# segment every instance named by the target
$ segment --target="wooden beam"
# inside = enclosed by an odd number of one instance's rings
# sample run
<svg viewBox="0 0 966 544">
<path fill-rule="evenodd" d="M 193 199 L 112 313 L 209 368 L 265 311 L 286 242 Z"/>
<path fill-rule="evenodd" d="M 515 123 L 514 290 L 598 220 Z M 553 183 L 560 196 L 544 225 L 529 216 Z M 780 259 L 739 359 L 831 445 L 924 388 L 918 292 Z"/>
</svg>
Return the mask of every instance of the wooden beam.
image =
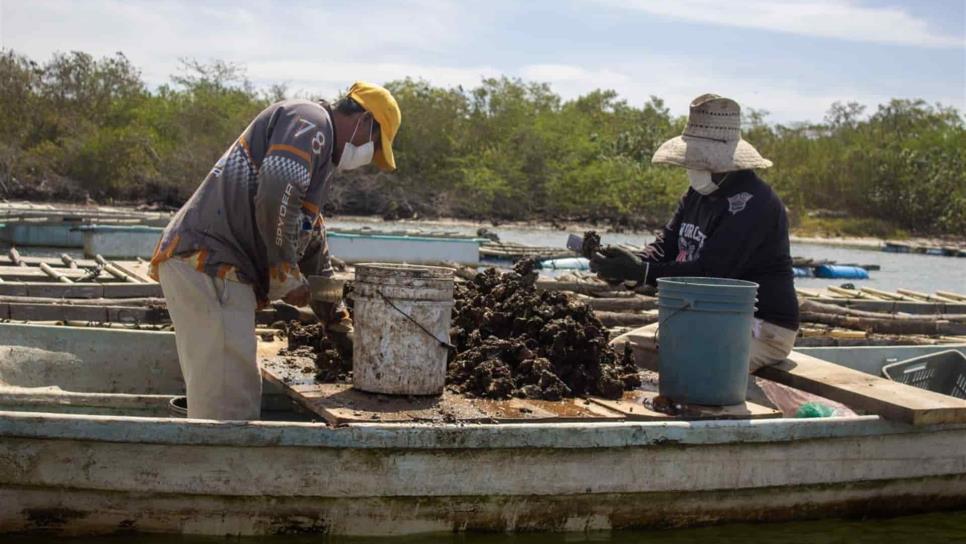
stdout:
<svg viewBox="0 0 966 544">
<path fill-rule="evenodd" d="M 657 311 L 653 310 L 646 313 L 624 313 L 612 312 L 594 311 L 595 315 L 605 327 L 614 327 L 618 326 L 625 327 L 640 327 L 657 322 L 658 318 Z"/>
<path fill-rule="evenodd" d="M 634 297 L 614 298 L 601 298 L 587 297 L 581 298 L 581 301 L 587 304 L 595 311 L 620 312 L 651 310 L 657 309 L 657 298 L 653 297 L 633 296 Z"/>
<path fill-rule="evenodd" d="M 758 376 L 845 404 L 854 410 L 878 415 L 886 419 L 920 425 L 951 423 L 966 423 L 966 401 L 881 378 L 793 351 L 785 361 L 777 365 L 762 368 L 757 372 Z"/>
<path fill-rule="evenodd" d="M 69 285 L 65 283 L 8 281 L 0 285 L 0 295 L 81 299 L 92 298 L 128 298 L 163 297 L 161 286 L 157 283 L 148 284 L 118 283 L 105 284 L 95 283 L 76 283 Z"/>
<path fill-rule="evenodd" d="M 800 318 L 801 322 L 817 323 L 846 328 L 886 334 L 900 334 L 953 335 L 966 334 L 966 323 L 956 322 L 933 318 L 915 318 L 907 319 L 885 318 L 887 319 L 837 314 L 832 314 L 810 311 L 800 311 Z"/>
<path fill-rule="evenodd" d="M 48 304 L 81 305 L 116 306 L 165 307 L 165 299 L 158 297 L 126 298 L 65 298 L 43 297 L 17 296 L 0 295 L 0 303 L 12 303 L 41 305 Z"/>
<path fill-rule="evenodd" d="M 966 313 L 966 302 L 953 303 L 935 300 L 930 302 L 922 301 L 911 302 L 907 301 L 888 301 L 867 299 L 825 298 L 813 299 L 816 302 L 841 306 L 858 310 L 893 313 L 900 312 L 904 313 L 928 315 L 934 314 L 961 313 Z"/>
<path fill-rule="evenodd" d="M 542 290 L 551 290 L 571 292 L 588 295 L 600 295 L 622 290 L 621 286 L 612 286 L 605 283 L 581 282 L 568 282 L 552 280 L 537 280 L 535 283 L 536 288 Z"/>
<path fill-rule="evenodd" d="M 74 268 L 64 261 L 64 255 L 58 257 L 20 256 L 20 261 L 26 266 L 37 266 L 41 263 L 45 263 L 54 268 Z M 77 267 L 89 268 L 98 265 L 93 259 L 77 259 L 67 256 Z M 6 257 L 0 256 L 0 266 L 20 266 L 9 259 L 9 254 Z"/>
<path fill-rule="evenodd" d="M 157 324 L 169 322 L 170 318 L 166 309 L 122 306 L 45 304 L 1 303 L 0 308 L 0 315 L 6 316 L 7 319 L 29 321 L 71 321 L 116 322 L 127 323 L 136 322 Z"/>
<path fill-rule="evenodd" d="M 966 322 L 966 312 L 959 314 L 944 313 L 936 314 L 913 314 L 894 312 L 883 312 L 865 311 L 840 305 L 823 303 L 813 300 L 803 300 L 799 305 L 800 311 L 824 314 L 829 314 L 876 319 L 881 320 L 913 321 L 931 323 L 939 320 L 957 322 Z"/>
<path fill-rule="evenodd" d="M 654 399 L 658 396 L 658 392 L 640 391 L 626 391 L 621 399 L 613 400 L 591 397 L 589 401 L 624 415 L 627 419 L 648 421 L 726 419 L 757 419 L 780 418 L 782 415 L 780 411 L 750 402 L 728 406 L 716 406 L 686 405 L 682 407 L 679 413 L 671 414 L 653 410 Z"/>
</svg>

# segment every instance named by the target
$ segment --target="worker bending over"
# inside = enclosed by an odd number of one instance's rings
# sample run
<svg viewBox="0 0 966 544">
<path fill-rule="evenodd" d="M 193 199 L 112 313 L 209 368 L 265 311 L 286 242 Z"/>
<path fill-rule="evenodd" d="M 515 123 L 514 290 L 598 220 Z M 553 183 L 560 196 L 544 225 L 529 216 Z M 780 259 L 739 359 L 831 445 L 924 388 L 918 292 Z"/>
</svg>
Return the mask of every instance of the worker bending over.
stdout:
<svg viewBox="0 0 966 544">
<path fill-rule="evenodd" d="M 686 168 L 690 184 L 674 215 L 652 243 L 639 254 L 621 247 L 607 246 L 592 258 L 591 267 L 601 278 L 611 281 L 632 281 L 655 285 L 658 278 L 674 276 L 703 276 L 747 280 L 758 284 L 758 300 L 753 327 L 750 360 L 750 371 L 785 360 L 793 347 L 799 324 L 798 304 L 794 288 L 787 219 L 783 203 L 774 191 L 752 169 L 771 167 L 771 163 L 740 137 L 740 107 L 735 101 L 707 93 L 691 102 L 688 121 L 683 134 L 664 143 L 654 154 L 651 162 Z M 613 340 L 613 345 L 629 344 L 637 356 L 654 344 L 657 328 L 655 324 L 631 331 Z"/>
<path fill-rule="evenodd" d="M 188 418 L 255 420 L 260 415 L 261 378 L 256 358 L 255 309 L 277 298 L 301 307 L 310 299 L 306 275 L 332 275 L 321 213 L 324 187 L 333 172 L 351 170 L 373 162 L 384 171 L 395 169 L 392 144 L 402 118 L 396 101 L 385 88 L 357 81 L 343 99 L 332 105 L 304 100 L 285 100 L 272 105 L 260 113 L 214 165 L 207 177 L 166 227 L 152 260 L 152 276 L 160 281 L 175 330 L 178 356 L 187 387 Z M 340 302 L 328 305 L 319 317 L 331 333 L 352 330 L 345 306 Z"/>
</svg>

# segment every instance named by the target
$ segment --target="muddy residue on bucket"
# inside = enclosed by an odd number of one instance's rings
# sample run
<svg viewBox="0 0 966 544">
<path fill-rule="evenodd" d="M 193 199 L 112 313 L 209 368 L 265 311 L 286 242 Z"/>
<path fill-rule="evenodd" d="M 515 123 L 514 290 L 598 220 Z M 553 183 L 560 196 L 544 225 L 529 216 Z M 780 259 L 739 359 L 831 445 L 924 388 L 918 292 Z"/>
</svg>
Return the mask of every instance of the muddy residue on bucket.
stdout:
<svg viewBox="0 0 966 544">
<path fill-rule="evenodd" d="M 288 347 L 280 351 L 280 355 L 295 361 L 303 361 L 307 359 L 314 362 L 316 369 L 316 381 L 323 383 L 347 383 L 351 381 L 352 359 L 351 353 L 341 353 L 334 342 L 327 335 L 322 324 L 303 324 L 295 320 L 285 325 L 285 332 L 288 342 Z"/>
<path fill-rule="evenodd" d="M 449 363 L 447 383 L 450 389 L 463 394 L 492 398 L 515 397 L 550 400 L 573 396 L 593 395 L 618 399 L 624 391 L 641 385 L 638 371 L 629 353 L 618 353 L 608 345 L 608 333 L 589 307 L 560 292 L 538 292 L 534 285 L 534 262 L 524 261 L 515 266 L 513 271 L 502 274 L 492 269 L 479 274 L 471 281 L 456 288 L 451 336 L 457 352 Z"/>
</svg>

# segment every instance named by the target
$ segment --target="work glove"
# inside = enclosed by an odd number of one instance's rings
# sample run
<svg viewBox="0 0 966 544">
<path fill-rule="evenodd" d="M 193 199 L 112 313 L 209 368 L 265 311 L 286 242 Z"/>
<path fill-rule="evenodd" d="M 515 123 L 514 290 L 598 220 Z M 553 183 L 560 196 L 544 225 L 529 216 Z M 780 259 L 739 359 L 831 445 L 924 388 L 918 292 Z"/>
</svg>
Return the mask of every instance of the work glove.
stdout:
<svg viewBox="0 0 966 544">
<path fill-rule="evenodd" d="M 309 285 L 305 284 L 302 284 L 287 293 L 282 299 L 286 303 L 298 307 L 304 306 L 309 303 L 310 295 Z"/>
<path fill-rule="evenodd" d="M 353 323 L 348 310 L 342 301 L 330 302 L 316 300 L 311 302 L 312 308 L 324 327 L 328 336 L 342 357 L 348 359 L 352 358 L 354 331 Z"/>
<path fill-rule="evenodd" d="M 645 266 L 642 258 L 627 249 L 616 246 L 604 246 L 592 255 L 590 266 L 591 271 L 596 272 L 601 279 L 610 283 L 614 282 L 633 281 L 640 282 L 644 280 Z"/>
</svg>

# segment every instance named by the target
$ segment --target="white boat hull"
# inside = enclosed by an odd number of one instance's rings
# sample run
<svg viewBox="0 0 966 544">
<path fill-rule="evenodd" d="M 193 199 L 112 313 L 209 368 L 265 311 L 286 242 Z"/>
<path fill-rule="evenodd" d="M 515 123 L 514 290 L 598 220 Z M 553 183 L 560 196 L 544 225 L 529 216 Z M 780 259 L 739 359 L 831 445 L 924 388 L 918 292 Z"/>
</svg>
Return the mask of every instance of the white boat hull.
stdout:
<svg viewBox="0 0 966 544">
<path fill-rule="evenodd" d="M 0 422 L 0 532 L 55 530 L 69 535 L 131 531 L 252 535 L 313 531 L 352 535 L 378 535 L 460 531 L 585 530 L 691 525 L 727 521 L 800 519 L 832 515 L 893 513 L 966 506 L 966 428 L 919 429 L 886 423 L 874 417 L 815 420 L 471 426 L 360 426 L 334 429 L 311 423 L 236 423 L 2 412 Z"/>
<path fill-rule="evenodd" d="M 183 390 L 171 333 L 0 324 L 0 489 L 0 532 L 110 533 L 135 531 L 221 535 L 255 535 L 318 532 L 348 535 L 386 535 L 473 530 L 498 531 L 571 531 L 696 525 L 732 521 L 785 520 L 835 516 L 908 513 L 966 506 L 966 425 L 914 426 L 888 422 L 876 416 L 805 419 L 501 424 L 355 424 L 339 427 L 295 419 L 302 416 L 290 412 L 285 421 L 227 422 L 162 418 L 168 400 Z M 285 399 L 267 387 L 263 408 Z"/>
</svg>

